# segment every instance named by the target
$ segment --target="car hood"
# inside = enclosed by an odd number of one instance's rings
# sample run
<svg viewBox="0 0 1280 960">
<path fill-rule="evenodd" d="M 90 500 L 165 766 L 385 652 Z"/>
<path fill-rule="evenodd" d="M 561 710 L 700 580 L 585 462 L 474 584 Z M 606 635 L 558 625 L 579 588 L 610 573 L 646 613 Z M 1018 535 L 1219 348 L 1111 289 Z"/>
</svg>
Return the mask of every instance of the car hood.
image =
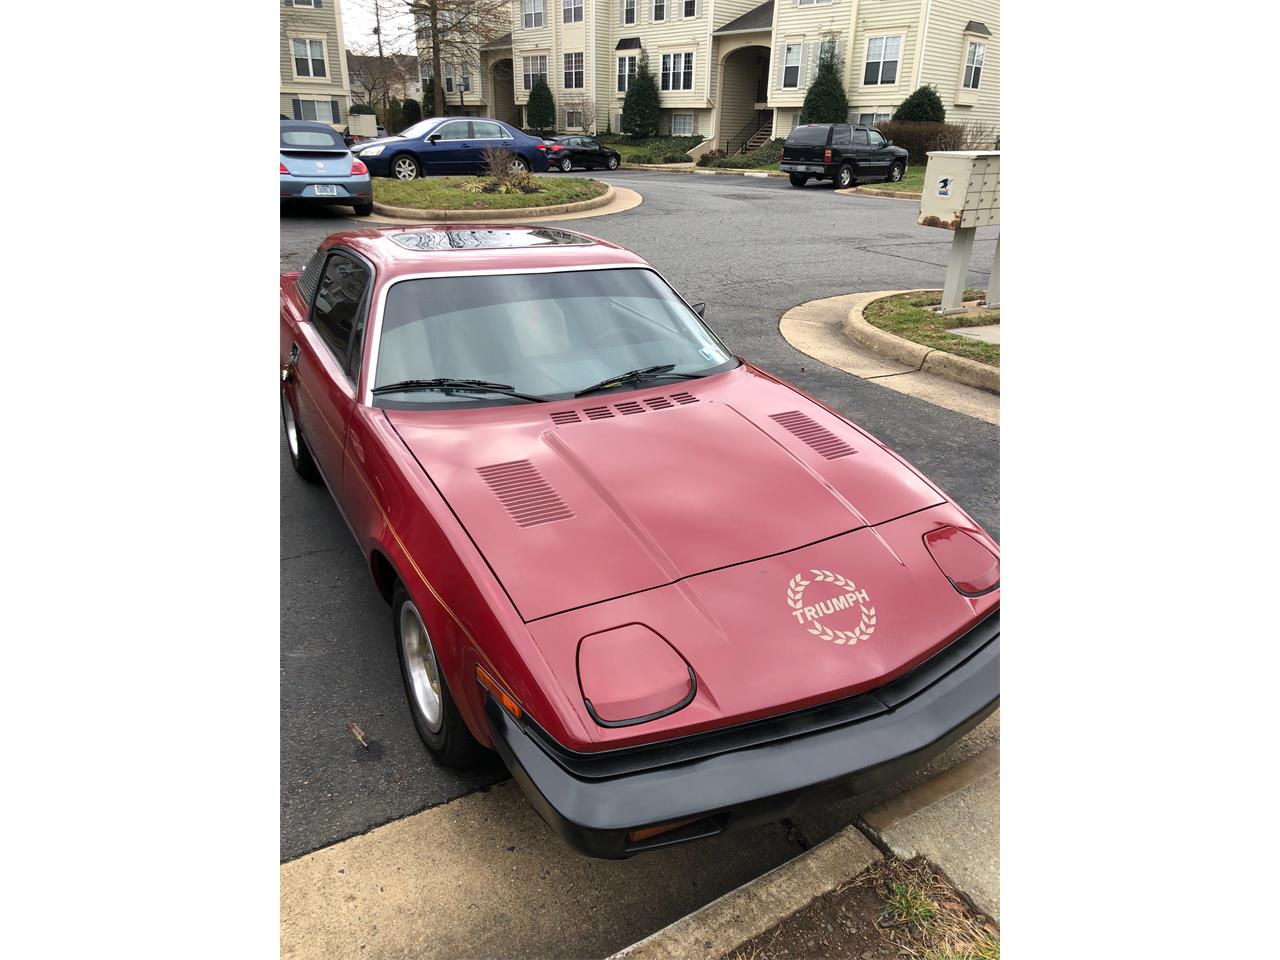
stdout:
<svg viewBox="0 0 1280 960">
<path fill-rule="evenodd" d="M 352 152 L 358 155 L 361 150 L 374 146 L 391 144 L 409 142 L 409 139 L 401 136 L 388 136 L 362 141 L 357 144 L 353 144 L 351 148 Z"/>
<path fill-rule="evenodd" d="M 968 598 L 953 587 L 930 554 L 923 536 L 947 524 L 965 529 L 995 552 L 999 549 L 954 504 L 946 503 L 870 528 L 864 528 L 795 550 L 692 576 L 680 582 L 568 612 L 528 625 L 541 658 L 557 681 L 556 715 L 538 719 L 555 739 L 571 749 L 593 751 L 675 738 L 771 717 L 854 696 L 883 686 L 936 654 L 990 614 L 999 604 L 999 590 Z M 587 709 L 585 698 L 628 686 L 651 665 L 653 647 L 631 639 L 641 627 L 667 642 L 697 677 L 690 701 L 667 715 L 620 727 L 598 724 Z M 594 639 L 611 636 L 622 638 L 614 663 L 634 662 L 635 669 L 581 676 L 583 652 Z"/>
<path fill-rule="evenodd" d="M 877 441 L 788 387 L 746 366 L 695 381 L 550 403 L 440 411 L 385 410 L 386 415 L 471 537 L 525 621 L 678 582 L 700 573 L 790 551 L 944 502 L 938 491 Z"/>
</svg>

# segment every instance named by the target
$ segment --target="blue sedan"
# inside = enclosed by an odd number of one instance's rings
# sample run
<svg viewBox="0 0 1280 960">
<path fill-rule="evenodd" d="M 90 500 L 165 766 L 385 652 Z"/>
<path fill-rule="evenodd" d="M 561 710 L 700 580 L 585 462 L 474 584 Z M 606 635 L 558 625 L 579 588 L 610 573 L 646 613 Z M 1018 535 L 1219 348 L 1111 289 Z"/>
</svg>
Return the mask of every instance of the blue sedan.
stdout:
<svg viewBox="0 0 1280 960">
<path fill-rule="evenodd" d="M 368 141 L 357 146 L 358 156 L 375 176 L 394 177 L 401 180 L 412 180 L 429 175 L 471 174 L 483 172 L 485 148 L 503 147 L 513 154 L 512 166 L 517 169 L 536 172 L 547 171 L 548 165 L 545 142 L 500 121 L 484 118 L 444 117 L 425 119 L 394 136 Z"/>
<path fill-rule="evenodd" d="M 364 163 L 353 157 L 341 136 L 328 124 L 314 121 L 282 120 L 280 124 L 280 193 L 282 201 L 346 205 L 353 206 L 357 215 L 366 216 L 373 212 L 371 176 Z"/>
</svg>

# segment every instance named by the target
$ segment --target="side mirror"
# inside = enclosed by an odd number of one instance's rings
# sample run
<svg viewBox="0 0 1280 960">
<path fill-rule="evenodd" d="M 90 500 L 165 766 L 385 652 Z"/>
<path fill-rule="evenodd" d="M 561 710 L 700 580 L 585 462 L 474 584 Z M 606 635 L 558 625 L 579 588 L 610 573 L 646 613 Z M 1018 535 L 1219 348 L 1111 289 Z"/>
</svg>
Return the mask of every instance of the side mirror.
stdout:
<svg viewBox="0 0 1280 960">
<path fill-rule="evenodd" d="M 435 143 L 441 139 L 441 135 L 438 133 L 432 133 L 427 138 L 427 142 L 431 143 Z"/>
<path fill-rule="evenodd" d="M 886 145 L 889 146 L 893 146 L 895 142 L 891 139 L 887 139 L 886 141 Z"/>
<path fill-rule="evenodd" d="M 692 305 L 692 309 L 700 318 L 704 318 L 706 305 L 703 301 L 702 302 Z"/>
</svg>

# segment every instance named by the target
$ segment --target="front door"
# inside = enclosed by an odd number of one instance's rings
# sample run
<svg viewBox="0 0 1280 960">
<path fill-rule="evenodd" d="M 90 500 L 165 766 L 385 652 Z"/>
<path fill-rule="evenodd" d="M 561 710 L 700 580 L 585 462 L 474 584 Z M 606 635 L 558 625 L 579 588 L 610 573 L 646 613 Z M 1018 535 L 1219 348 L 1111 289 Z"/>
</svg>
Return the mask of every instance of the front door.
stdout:
<svg viewBox="0 0 1280 960">
<path fill-rule="evenodd" d="M 480 151 L 473 149 L 470 120 L 458 119 L 445 122 L 432 130 L 429 136 L 433 139 L 426 143 L 423 154 L 428 174 L 451 174 L 478 171 L 478 162 L 470 154 L 478 158 Z"/>
<path fill-rule="evenodd" d="M 605 163 L 605 158 L 601 144 L 589 137 L 580 137 L 577 152 L 587 166 L 592 167 L 603 167 Z"/>
<path fill-rule="evenodd" d="M 868 171 L 875 176 L 884 177 L 888 175 L 890 164 L 892 160 L 892 155 L 887 140 L 877 130 L 868 130 L 869 154 L 871 166 Z"/>
<path fill-rule="evenodd" d="M 360 346 L 363 340 L 372 277 L 368 265 L 343 252 L 332 252 L 326 261 L 308 318 L 310 322 L 299 325 L 298 359 L 294 371 L 298 417 L 314 459 L 340 508 L 344 502 L 342 483 L 345 439 L 357 389 Z"/>
</svg>

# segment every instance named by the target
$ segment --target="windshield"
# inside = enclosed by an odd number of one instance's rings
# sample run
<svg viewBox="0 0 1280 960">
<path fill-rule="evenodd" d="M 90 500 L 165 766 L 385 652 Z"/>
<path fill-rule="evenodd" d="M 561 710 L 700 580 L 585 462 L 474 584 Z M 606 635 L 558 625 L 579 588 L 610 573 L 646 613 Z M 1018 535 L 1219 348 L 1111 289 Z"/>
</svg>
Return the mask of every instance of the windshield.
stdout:
<svg viewBox="0 0 1280 960">
<path fill-rule="evenodd" d="M 335 132 L 316 129 L 283 129 L 281 133 L 281 148 L 333 148 L 346 149 L 346 144 Z"/>
<path fill-rule="evenodd" d="M 671 374 L 709 374 L 735 366 L 736 360 L 703 323 L 654 272 L 638 268 L 524 274 L 426 278 L 395 283 L 388 292 L 381 328 L 374 386 L 440 378 L 470 378 L 510 385 L 517 392 L 552 398 L 565 397 L 612 376 L 652 366 L 674 364 Z M 376 397 L 380 406 L 412 406 L 518 402 L 501 397 L 391 392 Z M 618 389 L 636 389 L 636 383 Z"/>
<path fill-rule="evenodd" d="M 444 118 L 433 118 L 435 117 L 422 120 L 401 131 L 398 136 L 408 138 L 412 138 L 424 136 L 429 130 L 440 122 Z"/>
<path fill-rule="evenodd" d="M 787 139 L 787 143 L 800 145 L 815 144 L 826 144 L 830 127 L 825 125 L 804 125 L 793 129 Z"/>
</svg>

